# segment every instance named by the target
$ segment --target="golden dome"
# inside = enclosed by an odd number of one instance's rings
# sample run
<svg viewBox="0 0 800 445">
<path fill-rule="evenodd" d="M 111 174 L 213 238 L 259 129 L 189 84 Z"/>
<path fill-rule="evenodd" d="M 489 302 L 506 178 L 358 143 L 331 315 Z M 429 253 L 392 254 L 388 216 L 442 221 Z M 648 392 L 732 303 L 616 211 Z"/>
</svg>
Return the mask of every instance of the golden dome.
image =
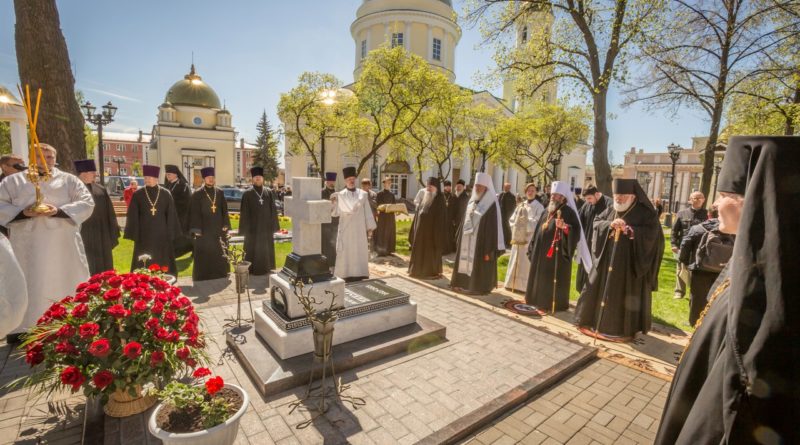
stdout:
<svg viewBox="0 0 800 445">
<path fill-rule="evenodd" d="M 185 75 L 183 79 L 173 84 L 166 94 L 165 101 L 174 105 L 184 105 L 220 109 L 221 105 L 220 101 L 215 91 L 196 74 L 194 65 L 192 64 L 189 74 Z"/>
</svg>

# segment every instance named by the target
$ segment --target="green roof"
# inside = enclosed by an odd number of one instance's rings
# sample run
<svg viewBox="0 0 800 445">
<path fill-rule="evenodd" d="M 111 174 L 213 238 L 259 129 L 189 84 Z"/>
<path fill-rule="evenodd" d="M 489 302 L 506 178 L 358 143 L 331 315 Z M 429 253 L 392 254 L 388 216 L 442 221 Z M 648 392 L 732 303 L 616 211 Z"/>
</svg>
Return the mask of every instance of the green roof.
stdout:
<svg viewBox="0 0 800 445">
<path fill-rule="evenodd" d="M 190 72 L 181 80 L 172 85 L 166 94 L 165 101 L 175 105 L 186 105 L 220 109 L 221 104 L 216 92 L 195 73 L 194 65 L 192 65 Z"/>
</svg>

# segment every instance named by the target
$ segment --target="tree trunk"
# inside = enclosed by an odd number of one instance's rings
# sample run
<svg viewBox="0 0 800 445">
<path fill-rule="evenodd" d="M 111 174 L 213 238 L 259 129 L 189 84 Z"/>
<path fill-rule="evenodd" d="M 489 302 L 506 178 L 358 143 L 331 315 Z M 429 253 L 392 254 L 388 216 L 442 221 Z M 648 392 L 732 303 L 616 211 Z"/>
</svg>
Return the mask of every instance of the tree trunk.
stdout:
<svg viewBox="0 0 800 445">
<path fill-rule="evenodd" d="M 594 127 L 593 148 L 593 163 L 595 174 L 596 187 L 605 195 L 610 196 L 612 191 L 611 186 L 612 181 L 611 170 L 608 159 L 608 140 L 607 117 L 607 91 L 603 91 L 593 96 Z"/>
<path fill-rule="evenodd" d="M 704 149 L 702 178 L 701 185 L 701 192 L 708 198 L 711 188 L 711 180 L 713 175 L 713 171 L 715 156 L 715 147 L 717 144 L 721 119 L 723 109 L 723 105 L 722 101 L 717 101 L 711 117 L 711 127 L 709 133 L 709 138 Z M 715 197 L 710 197 L 712 202 Z"/>
<path fill-rule="evenodd" d="M 795 129 L 793 115 L 791 115 L 786 118 L 785 131 L 784 135 L 790 136 L 794 135 Z M 798 83 L 795 90 L 793 98 L 793 103 L 796 107 L 800 102 L 800 83 Z M 800 74 L 796 75 L 800 76 Z"/>
<path fill-rule="evenodd" d="M 36 89 L 42 88 L 42 98 L 37 129 L 37 134 L 41 142 L 50 144 L 58 150 L 58 162 L 60 170 L 73 171 L 73 160 L 86 158 L 86 149 L 84 139 L 84 119 L 75 97 L 74 82 L 66 43 L 60 27 L 60 22 L 55 0 L 14 0 L 16 20 L 15 38 L 19 75 L 23 87 L 30 84 L 32 100 L 35 100 Z"/>
</svg>

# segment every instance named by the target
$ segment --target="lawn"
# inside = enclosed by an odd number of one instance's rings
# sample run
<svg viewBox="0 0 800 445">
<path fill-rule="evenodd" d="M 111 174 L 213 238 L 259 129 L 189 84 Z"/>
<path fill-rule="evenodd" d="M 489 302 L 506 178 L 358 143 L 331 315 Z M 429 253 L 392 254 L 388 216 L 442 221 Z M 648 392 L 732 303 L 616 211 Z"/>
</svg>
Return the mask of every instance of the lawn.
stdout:
<svg viewBox="0 0 800 445">
<path fill-rule="evenodd" d="M 665 249 L 659 276 L 659 288 L 653 295 L 652 308 L 653 320 L 658 323 L 680 329 L 689 332 L 694 330 L 688 324 L 689 303 L 687 298 L 677 300 L 673 298 L 676 262 L 670 250 L 669 233 L 665 233 Z M 129 270 L 133 246 L 131 241 L 120 239 L 120 243 L 114 250 L 114 262 L 116 270 Z M 396 252 L 401 255 L 408 256 L 410 252 L 408 240 L 408 234 L 411 224 L 411 220 L 397 221 L 397 229 Z M 192 272 L 193 257 L 189 254 L 178 259 L 177 264 L 180 276 L 190 276 Z M 275 243 L 277 267 L 282 267 L 286 257 L 291 251 L 291 243 Z M 509 256 L 504 254 L 498 261 L 498 276 L 501 281 L 505 278 Z M 579 294 L 574 285 L 574 281 L 577 271 L 578 264 L 573 262 L 573 280 L 571 284 L 571 301 L 577 301 Z M 287 218 L 281 218 L 280 227 L 291 231 L 291 221 Z M 232 220 L 232 228 L 238 228 L 238 220 Z"/>
</svg>

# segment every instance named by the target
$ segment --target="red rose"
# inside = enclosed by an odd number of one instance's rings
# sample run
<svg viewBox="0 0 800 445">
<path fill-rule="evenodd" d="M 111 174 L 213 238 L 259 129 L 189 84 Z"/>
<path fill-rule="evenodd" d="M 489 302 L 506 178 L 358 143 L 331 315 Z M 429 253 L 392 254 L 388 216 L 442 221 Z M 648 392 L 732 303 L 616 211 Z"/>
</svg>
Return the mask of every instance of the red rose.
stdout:
<svg viewBox="0 0 800 445">
<path fill-rule="evenodd" d="M 190 336 L 195 336 L 198 332 L 196 325 L 187 321 L 181 328 L 181 332 L 182 332 Z"/>
<path fill-rule="evenodd" d="M 149 318 L 145 324 L 145 328 L 151 331 L 156 331 L 159 327 L 159 320 L 156 318 Z"/>
<path fill-rule="evenodd" d="M 184 346 L 176 351 L 176 354 L 178 358 L 185 361 L 185 360 L 189 358 L 191 354 L 191 350 L 188 347 Z"/>
<path fill-rule="evenodd" d="M 76 288 L 76 292 L 81 292 L 90 284 L 86 282 L 82 282 L 84 283 L 80 283 Z"/>
<path fill-rule="evenodd" d="M 104 272 L 101 273 L 104 279 L 105 278 L 115 277 L 117 275 L 115 270 L 111 269 L 113 270 L 108 270 Z"/>
<path fill-rule="evenodd" d="M 151 353 L 150 358 L 150 366 L 153 367 L 157 366 L 163 362 L 165 356 L 164 352 L 160 351 L 155 351 Z"/>
<path fill-rule="evenodd" d="M 79 292 L 73 297 L 73 301 L 76 302 L 80 303 L 84 303 L 89 301 L 89 295 L 84 292 Z"/>
<path fill-rule="evenodd" d="M 148 309 L 148 302 L 147 302 L 143 300 L 138 300 L 133 303 L 132 309 L 134 313 L 139 313 L 143 312 Z"/>
<path fill-rule="evenodd" d="M 57 332 L 56 331 L 56 336 L 60 338 L 67 338 L 72 337 L 75 333 L 76 331 L 74 327 L 68 324 L 64 324 L 66 325 L 61 326 Z"/>
<path fill-rule="evenodd" d="M 159 302 L 163 304 L 169 302 L 171 298 L 169 294 L 162 292 L 160 292 L 156 294 L 155 299 Z"/>
<path fill-rule="evenodd" d="M 121 304 L 117 304 L 112 306 L 107 309 L 108 314 L 116 318 L 123 318 L 129 316 L 129 311 L 124 308 Z"/>
<path fill-rule="evenodd" d="M 162 327 L 159 327 L 156 331 L 155 335 L 159 340 L 168 341 L 170 340 L 170 335 L 169 331 Z"/>
<path fill-rule="evenodd" d="M 222 377 L 219 376 L 208 379 L 205 384 L 207 391 L 209 395 L 213 395 L 224 387 L 224 382 Z"/>
<path fill-rule="evenodd" d="M 122 296 L 122 291 L 118 288 L 113 288 L 106 291 L 103 296 L 103 299 L 107 301 L 115 301 L 119 300 Z"/>
<path fill-rule="evenodd" d="M 96 274 L 92 276 L 91 276 L 89 280 L 88 279 L 89 283 L 97 283 L 101 281 L 102 281 L 103 277 L 101 274 Z"/>
<path fill-rule="evenodd" d="M 154 272 L 160 271 L 160 266 L 154 263 L 155 264 L 151 264 L 148 268 L 149 271 Z"/>
<path fill-rule="evenodd" d="M 78 390 L 85 380 L 84 376 L 78 368 L 74 366 L 69 366 L 64 369 L 61 373 L 60 378 L 63 385 L 72 385 L 72 391 L 74 392 Z"/>
<path fill-rule="evenodd" d="M 171 287 L 169 290 L 170 294 L 174 297 L 178 297 L 181 293 L 181 289 L 177 287 Z"/>
<path fill-rule="evenodd" d="M 163 305 L 160 301 L 156 301 L 152 306 L 151 308 L 151 312 L 156 315 L 162 314 L 163 310 Z"/>
<path fill-rule="evenodd" d="M 178 298 L 178 300 L 182 307 L 190 307 L 192 304 L 191 300 L 187 297 L 186 296 L 182 296 Z"/>
<path fill-rule="evenodd" d="M 194 368 L 197 364 L 196 360 L 190 357 L 185 361 L 186 365 L 190 367 L 190 368 Z"/>
<path fill-rule="evenodd" d="M 168 283 L 160 279 L 157 279 L 152 282 L 153 285 L 157 290 L 162 291 L 166 290 L 170 287 Z"/>
<path fill-rule="evenodd" d="M 88 352 L 94 356 L 99 357 L 106 357 L 110 352 L 110 345 L 109 340 L 105 338 L 101 338 L 93 342 L 88 348 Z"/>
<path fill-rule="evenodd" d="M 190 337 L 185 343 L 189 345 L 196 348 L 200 348 L 204 346 L 203 342 L 199 339 L 198 333 L 194 333 Z"/>
<path fill-rule="evenodd" d="M 119 288 L 122 284 L 123 280 L 123 278 L 119 276 L 113 276 L 108 279 L 107 284 L 111 287 L 115 288 Z"/>
<path fill-rule="evenodd" d="M 146 294 L 145 290 L 140 288 L 135 288 L 137 289 L 133 289 L 130 293 L 131 298 L 138 300 L 143 298 L 142 297 Z"/>
<path fill-rule="evenodd" d="M 169 305 L 170 308 L 176 310 L 182 308 L 182 307 L 181 303 L 177 300 L 172 300 Z"/>
<path fill-rule="evenodd" d="M 72 317 L 79 318 L 83 318 L 88 314 L 89 308 L 85 303 L 80 303 L 72 309 L 71 313 Z"/>
<path fill-rule="evenodd" d="M 69 296 L 62 298 L 58 303 L 65 304 L 69 303 L 73 301 L 73 297 Z"/>
<path fill-rule="evenodd" d="M 137 287 L 137 282 L 133 279 L 129 278 L 122 281 L 122 287 L 126 290 L 131 290 Z"/>
<path fill-rule="evenodd" d="M 123 349 L 123 352 L 125 356 L 131 359 L 137 358 L 141 355 L 142 351 L 142 345 L 136 341 L 132 341 L 127 343 Z"/>
<path fill-rule="evenodd" d="M 79 328 L 79 336 L 85 339 L 88 338 L 92 338 L 99 333 L 99 324 L 90 322 L 82 324 Z"/>
<path fill-rule="evenodd" d="M 65 340 L 57 344 L 55 348 L 55 352 L 63 354 L 77 354 L 78 352 L 77 348 L 72 344 L 68 341 Z"/>
<path fill-rule="evenodd" d="M 105 388 L 111 384 L 114 380 L 114 376 L 112 372 L 107 370 L 97 372 L 93 377 L 92 380 L 94 384 L 97 388 L 101 390 Z"/>
<path fill-rule="evenodd" d="M 169 337 L 169 341 L 172 342 L 177 343 L 180 339 L 180 333 L 177 331 L 171 331 Z"/>
<path fill-rule="evenodd" d="M 164 313 L 163 317 L 163 321 L 167 324 L 172 324 L 176 322 L 177 320 L 177 316 L 176 312 L 168 311 Z"/>
<path fill-rule="evenodd" d="M 167 266 L 163 266 L 162 265 L 161 270 L 163 273 L 167 273 L 169 271 L 169 267 Z"/>
<path fill-rule="evenodd" d="M 44 358 L 43 349 L 43 345 L 37 342 L 28 345 L 26 355 L 26 362 L 32 367 L 42 362 Z"/>
<path fill-rule="evenodd" d="M 66 308 L 62 305 L 58 303 L 54 303 L 47 311 L 46 314 L 53 319 L 61 319 L 65 317 L 67 313 Z"/>
<path fill-rule="evenodd" d="M 90 284 L 85 288 L 85 292 L 90 295 L 95 295 L 99 294 L 101 290 L 101 286 L 99 283 L 95 282 Z"/>
<path fill-rule="evenodd" d="M 196 369 L 193 374 L 193 377 L 198 379 L 212 374 L 210 370 L 208 368 L 202 367 Z"/>
</svg>

